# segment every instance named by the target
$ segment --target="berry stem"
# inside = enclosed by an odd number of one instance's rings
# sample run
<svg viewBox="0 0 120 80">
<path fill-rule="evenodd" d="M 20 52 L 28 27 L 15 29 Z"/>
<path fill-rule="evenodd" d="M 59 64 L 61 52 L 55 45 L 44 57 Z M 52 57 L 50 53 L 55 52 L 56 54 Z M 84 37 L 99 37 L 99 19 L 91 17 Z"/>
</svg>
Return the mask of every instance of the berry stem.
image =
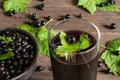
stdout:
<svg viewBox="0 0 120 80">
<path fill-rule="evenodd" d="M 90 66 L 88 62 L 87 61 L 87 60 L 83 54 L 80 54 L 86 64 L 87 67 L 90 68 Z"/>
<path fill-rule="evenodd" d="M 53 21 L 53 19 L 50 19 L 43 27 L 47 26 L 49 23 Z"/>
<path fill-rule="evenodd" d="M 107 46 L 101 45 L 100 46 L 100 47 L 108 50 L 112 50 L 112 49 L 105 47 Z"/>
</svg>

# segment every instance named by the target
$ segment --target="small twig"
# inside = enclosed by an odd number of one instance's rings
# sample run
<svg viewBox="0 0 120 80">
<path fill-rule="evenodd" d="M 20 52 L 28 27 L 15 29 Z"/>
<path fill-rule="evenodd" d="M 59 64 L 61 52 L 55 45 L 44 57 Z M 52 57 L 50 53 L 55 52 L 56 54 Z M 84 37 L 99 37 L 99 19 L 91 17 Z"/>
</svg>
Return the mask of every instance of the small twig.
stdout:
<svg viewBox="0 0 120 80">
<path fill-rule="evenodd" d="M 90 67 L 90 66 L 87 60 L 83 54 L 80 54 L 86 64 L 89 69 Z M 80 52 L 80 51 L 79 50 L 79 52 Z"/>
<path fill-rule="evenodd" d="M 50 19 L 43 27 L 47 26 L 49 23 L 53 21 L 53 19 Z"/>
</svg>

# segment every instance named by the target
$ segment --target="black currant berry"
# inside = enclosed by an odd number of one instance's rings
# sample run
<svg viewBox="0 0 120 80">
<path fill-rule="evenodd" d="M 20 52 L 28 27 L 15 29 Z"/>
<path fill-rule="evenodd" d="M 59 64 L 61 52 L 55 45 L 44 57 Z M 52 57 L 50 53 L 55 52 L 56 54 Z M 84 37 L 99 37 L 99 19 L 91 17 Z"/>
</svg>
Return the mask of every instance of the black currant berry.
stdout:
<svg viewBox="0 0 120 80">
<path fill-rule="evenodd" d="M 115 51 L 115 55 L 120 55 L 120 51 L 116 50 L 118 51 Z"/>
<path fill-rule="evenodd" d="M 102 61 L 98 61 L 98 67 L 100 67 L 104 64 L 103 63 Z"/>
<path fill-rule="evenodd" d="M 0 45 L 2 45 L 6 42 L 4 40 L 0 40 Z"/>
<path fill-rule="evenodd" d="M 45 6 L 43 2 L 42 4 L 38 5 L 38 9 L 40 10 L 44 10 L 45 8 Z"/>
<path fill-rule="evenodd" d="M 104 7 L 105 5 L 105 3 L 100 3 L 100 7 Z"/>
<path fill-rule="evenodd" d="M 36 69 L 36 71 L 42 71 L 43 69 L 43 67 L 41 66 L 37 66 Z"/>
<path fill-rule="evenodd" d="M 77 40 L 76 41 L 76 36 L 74 35 L 69 35 L 66 37 L 66 41 L 70 44 L 72 44 L 76 42 Z"/>
<path fill-rule="evenodd" d="M 53 17 L 49 16 L 48 15 L 47 20 L 51 20 L 52 18 Z"/>
<path fill-rule="evenodd" d="M 110 74 L 112 73 L 112 70 L 108 69 L 105 71 L 105 73 Z"/>
<path fill-rule="evenodd" d="M 115 0 L 109 0 L 110 5 L 111 4 L 115 4 L 116 3 Z"/>
<path fill-rule="evenodd" d="M 15 14 L 18 12 L 15 10 L 12 11 L 14 15 Z"/>
<path fill-rule="evenodd" d="M 46 23 L 43 19 L 41 22 L 41 26 L 44 26 Z"/>
<path fill-rule="evenodd" d="M 115 23 L 113 23 L 110 25 L 110 29 L 114 29 L 118 27 L 117 26 Z"/>
<path fill-rule="evenodd" d="M 71 17 L 68 13 L 65 17 L 66 19 L 70 19 Z"/>
</svg>

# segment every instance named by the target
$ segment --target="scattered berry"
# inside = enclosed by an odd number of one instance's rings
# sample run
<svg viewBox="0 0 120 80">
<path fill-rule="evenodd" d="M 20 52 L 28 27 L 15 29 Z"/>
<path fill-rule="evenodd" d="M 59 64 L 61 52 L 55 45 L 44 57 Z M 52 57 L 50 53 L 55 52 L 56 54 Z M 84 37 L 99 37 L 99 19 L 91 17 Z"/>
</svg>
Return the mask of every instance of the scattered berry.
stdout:
<svg viewBox="0 0 120 80">
<path fill-rule="evenodd" d="M 37 66 L 36 69 L 36 71 L 42 71 L 43 69 L 43 67 L 41 66 Z"/>
<path fill-rule="evenodd" d="M 38 9 L 40 10 L 44 10 L 45 8 L 45 4 L 44 3 L 40 3 L 42 4 L 38 5 Z"/>
<path fill-rule="evenodd" d="M 114 29 L 118 27 L 117 26 L 115 23 L 113 23 L 110 25 L 110 29 Z"/>
<path fill-rule="evenodd" d="M 115 51 L 115 55 L 120 55 L 120 51 Z"/>
<path fill-rule="evenodd" d="M 101 7 L 105 6 L 105 3 L 100 3 L 100 7 Z"/>
<path fill-rule="evenodd" d="M 43 26 L 47 23 L 45 21 L 41 21 L 41 26 Z"/>
<path fill-rule="evenodd" d="M 51 16 L 48 16 L 47 19 L 48 20 L 52 19 Z"/>
<path fill-rule="evenodd" d="M 102 61 L 98 61 L 98 67 L 100 67 L 104 64 L 103 63 Z"/>
<path fill-rule="evenodd" d="M 65 17 L 66 19 L 70 19 L 71 17 L 68 13 Z"/>
<path fill-rule="evenodd" d="M 104 71 L 106 72 L 104 73 L 111 74 L 112 72 L 112 70 L 108 69 Z"/>
</svg>

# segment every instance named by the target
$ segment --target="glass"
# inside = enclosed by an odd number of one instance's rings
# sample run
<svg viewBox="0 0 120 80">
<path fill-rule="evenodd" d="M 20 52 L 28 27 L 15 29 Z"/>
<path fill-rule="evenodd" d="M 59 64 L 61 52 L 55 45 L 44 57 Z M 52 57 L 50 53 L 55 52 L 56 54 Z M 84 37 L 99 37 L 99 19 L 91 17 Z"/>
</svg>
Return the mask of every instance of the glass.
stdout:
<svg viewBox="0 0 120 80">
<path fill-rule="evenodd" d="M 49 44 L 50 56 L 51 62 L 53 73 L 54 80 L 96 80 L 97 72 L 97 67 L 99 46 L 100 36 L 100 32 L 96 25 L 91 22 L 81 18 L 82 19 L 68 19 L 60 21 L 53 25 L 49 30 L 48 36 Z M 83 33 L 88 34 L 89 37 L 92 44 L 90 47 L 85 50 L 81 51 L 76 51 L 73 56 L 66 55 L 66 52 L 61 50 L 58 50 L 57 46 L 61 45 L 60 38 L 59 36 L 61 31 L 66 33 L 68 35 L 72 35 L 79 36 Z M 63 53 L 65 56 L 66 57 L 61 57 L 55 54 L 55 51 L 59 51 Z M 56 31 L 56 35 L 52 38 L 50 36 L 52 30 Z"/>
</svg>

